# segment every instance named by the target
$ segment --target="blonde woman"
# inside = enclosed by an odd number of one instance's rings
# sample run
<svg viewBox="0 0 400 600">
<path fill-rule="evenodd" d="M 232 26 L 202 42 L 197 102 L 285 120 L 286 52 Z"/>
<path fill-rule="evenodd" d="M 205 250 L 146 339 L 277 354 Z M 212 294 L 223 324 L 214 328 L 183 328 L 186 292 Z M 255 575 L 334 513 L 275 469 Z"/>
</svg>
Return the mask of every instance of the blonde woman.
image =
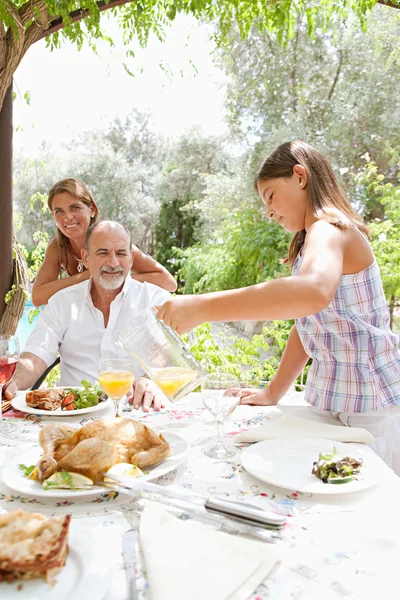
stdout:
<svg viewBox="0 0 400 600">
<path fill-rule="evenodd" d="M 75 178 L 69 178 L 60 181 L 53 186 L 49 192 L 48 199 L 48 205 L 54 219 L 57 229 L 57 235 L 49 242 L 43 263 L 39 270 L 32 288 L 32 301 L 35 306 L 46 305 L 50 297 L 60 290 L 76 284 L 89 278 L 89 273 L 84 266 L 81 257 L 81 252 L 85 245 L 86 234 L 89 227 L 98 220 L 99 212 L 92 196 L 83 182 Z M 131 277 L 139 281 L 146 281 L 172 292 L 176 290 L 176 282 L 172 275 L 161 265 L 150 256 L 135 248 Z"/>
</svg>

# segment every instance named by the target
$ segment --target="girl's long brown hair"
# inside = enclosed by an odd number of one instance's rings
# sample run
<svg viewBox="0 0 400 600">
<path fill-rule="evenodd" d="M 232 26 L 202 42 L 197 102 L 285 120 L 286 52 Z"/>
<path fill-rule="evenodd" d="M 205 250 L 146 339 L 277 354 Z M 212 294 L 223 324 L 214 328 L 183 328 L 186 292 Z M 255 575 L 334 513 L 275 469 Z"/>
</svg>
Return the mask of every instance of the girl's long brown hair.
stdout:
<svg viewBox="0 0 400 600">
<path fill-rule="evenodd" d="M 93 208 L 94 215 L 91 219 L 90 226 L 94 225 L 98 221 L 99 215 L 98 209 L 91 194 L 85 184 L 80 180 L 76 178 L 67 178 L 56 183 L 50 190 L 48 194 L 48 207 L 52 213 L 52 202 L 54 197 L 58 194 L 68 192 L 89 207 Z M 59 246 L 67 247 L 68 239 L 57 227 L 57 233 Z"/>
<path fill-rule="evenodd" d="M 293 174 L 294 165 L 300 165 L 304 167 L 308 176 L 307 185 L 308 195 L 314 218 L 324 220 L 342 229 L 355 228 L 362 232 L 369 238 L 370 234 L 368 228 L 358 214 L 353 208 L 338 182 L 331 166 L 321 153 L 310 145 L 299 140 L 295 140 L 281 145 L 262 163 L 255 180 L 256 188 L 258 182 L 278 178 L 290 178 Z M 307 231 L 303 230 L 294 234 L 289 247 L 288 255 L 284 262 L 288 262 L 292 266 L 304 242 Z"/>
</svg>

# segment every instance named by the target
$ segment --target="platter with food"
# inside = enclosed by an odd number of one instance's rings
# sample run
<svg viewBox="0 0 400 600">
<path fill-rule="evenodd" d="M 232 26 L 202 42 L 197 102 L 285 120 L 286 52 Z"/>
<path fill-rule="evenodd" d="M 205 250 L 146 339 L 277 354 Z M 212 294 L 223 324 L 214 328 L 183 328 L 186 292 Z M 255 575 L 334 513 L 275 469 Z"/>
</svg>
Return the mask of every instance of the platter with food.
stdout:
<svg viewBox="0 0 400 600">
<path fill-rule="evenodd" d="M 241 457 L 243 467 L 253 476 L 265 482 L 279 487 L 304 493 L 331 495 L 336 494 L 344 494 L 364 490 L 374 485 L 380 477 L 380 461 L 368 448 L 358 444 L 346 444 L 324 439 L 300 438 L 281 438 L 263 441 L 250 446 L 243 451 Z"/>
<path fill-rule="evenodd" d="M 158 434 L 146 426 L 132 419 L 103 419 L 90 422 L 81 427 L 71 424 L 66 425 L 49 423 L 40 430 L 39 437 L 40 446 L 14 453 L 14 459 L 3 469 L 2 475 L 4 484 L 18 493 L 39 497 L 67 498 L 101 494 L 113 487 L 111 479 L 107 480 L 107 472 L 110 476 L 123 477 L 125 481 L 139 477 L 143 480 L 153 480 L 175 469 L 186 461 L 188 454 L 188 443 L 179 436 L 169 432 Z"/>
<path fill-rule="evenodd" d="M 20 510 L 15 510 L 7 514 L 0 515 L 0 562 L 2 566 L 0 573 L 0 597 L 10 600 L 24 598 L 24 600 L 37 600 L 43 598 L 50 600 L 67 600 L 72 597 L 76 600 L 85 600 L 90 597 L 102 599 L 108 588 L 108 570 L 106 560 L 101 565 L 93 554 L 89 537 L 73 530 L 69 531 L 70 516 L 58 517 L 47 517 L 39 513 L 33 513 Z"/>
<path fill-rule="evenodd" d="M 75 387 L 59 387 L 27 391 L 19 391 L 11 401 L 12 407 L 24 413 L 51 416 L 71 416 L 84 414 L 101 410 L 112 405 L 112 400 L 105 395 L 97 384 L 91 386 L 90 382 L 83 380 L 81 386 Z"/>
</svg>

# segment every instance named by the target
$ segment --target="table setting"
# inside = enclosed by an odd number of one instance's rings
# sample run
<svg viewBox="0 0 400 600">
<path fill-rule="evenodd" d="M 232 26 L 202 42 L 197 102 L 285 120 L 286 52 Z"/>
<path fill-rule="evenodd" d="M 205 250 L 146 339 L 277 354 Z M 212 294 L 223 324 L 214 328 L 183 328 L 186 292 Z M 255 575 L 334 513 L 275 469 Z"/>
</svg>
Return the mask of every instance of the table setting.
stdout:
<svg viewBox="0 0 400 600">
<path fill-rule="evenodd" d="M 98 380 L 109 398 L 101 402 L 101 390 L 81 384 L 82 396 L 97 394 L 94 406 L 76 409 L 81 392 L 76 388 L 61 389 L 56 410 L 33 409 L 28 394 L 18 393 L 3 416 L 0 431 L 0 521 L 14 510 L 40 514 L 55 521 L 71 517 L 68 557 L 52 586 L 42 579 L 9 583 L 0 580 L 0 593 L 11 599 L 21 593 L 29 600 L 47 597 L 59 600 L 92 598 L 110 600 L 224 600 L 259 600 L 368 598 L 385 588 L 385 598 L 398 598 L 395 563 L 400 549 L 399 522 L 394 504 L 400 492 L 399 479 L 368 446 L 374 439 L 365 429 L 347 427 L 306 403 L 302 393 L 290 390 L 278 405 L 269 407 L 240 405 L 240 379 L 227 373 L 188 375 L 188 369 L 163 363 L 156 367 L 147 365 L 148 372 L 155 372 L 168 399 L 161 411 L 134 410 L 124 397 L 134 380 L 128 364 L 102 362 Z M 93 445 L 88 475 L 84 468 L 75 473 L 73 467 L 63 470 L 65 482 L 52 480 L 53 475 L 39 478 L 55 433 L 64 449 L 57 464 L 73 459 L 79 444 Z M 157 457 L 141 465 L 128 462 L 125 430 L 132 436 L 150 436 L 137 456 L 158 450 Z M 102 466 L 102 457 L 116 451 L 113 436 L 121 440 L 123 452 L 110 469 Z M 200 379 L 201 391 L 191 391 Z M 112 427 L 112 437 L 100 438 Z"/>
</svg>

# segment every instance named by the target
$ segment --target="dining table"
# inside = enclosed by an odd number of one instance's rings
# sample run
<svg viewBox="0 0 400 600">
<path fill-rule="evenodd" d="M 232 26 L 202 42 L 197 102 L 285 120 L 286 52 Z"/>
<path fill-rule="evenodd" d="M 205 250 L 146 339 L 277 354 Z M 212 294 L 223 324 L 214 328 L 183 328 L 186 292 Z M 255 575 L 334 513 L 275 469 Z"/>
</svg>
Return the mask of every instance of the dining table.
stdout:
<svg viewBox="0 0 400 600">
<path fill-rule="evenodd" d="M 400 554 L 400 521 L 397 510 L 397 502 L 400 498 L 400 479 L 369 447 L 359 444 L 348 444 L 354 456 L 362 445 L 364 453 L 370 453 L 379 466 L 379 478 L 375 485 L 353 493 L 321 494 L 305 493 L 295 489 L 285 489 L 258 479 L 244 469 L 241 456 L 248 443 L 235 444 L 237 454 L 226 460 L 209 459 L 202 450 L 216 435 L 216 421 L 203 405 L 200 393 L 191 393 L 181 401 L 169 404 L 159 411 L 130 410 L 123 413 L 123 417 L 135 419 L 156 431 L 175 434 L 188 443 L 187 459 L 179 466 L 153 481 L 159 485 L 188 491 L 208 497 L 246 503 L 287 516 L 286 524 L 272 544 L 282 552 L 283 560 L 252 593 L 251 600 L 328 600 L 351 598 L 367 599 L 371 598 L 394 599 L 400 597 L 397 571 Z M 49 516 L 72 515 L 71 531 L 89 542 L 91 556 L 103 578 L 102 592 L 95 600 L 130 600 L 131 594 L 122 551 L 123 536 L 130 528 L 137 531 L 144 508 L 149 500 L 139 493 L 134 496 L 106 488 L 97 495 L 64 499 L 23 494 L 7 487 L 4 482 L 2 471 L 0 477 L 0 513 L 16 509 L 39 512 Z M 58 417 L 24 413 L 12 408 L 3 415 L 9 429 L 0 434 L 0 458 L 2 469 L 20 455 L 37 449 L 40 428 L 51 421 L 84 425 L 94 419 L 113 417 L 113 407 L 109 406 L 96 412 L 83 415 Z M 239 405 L 224 423 L 225 433 L 233 444 L 235 434 L 264 425 L 279 415 L 290 415 L 321 422 L 332 422 L 333 417 L 308 405 L 302 393 L 291 389 L 276 407 Z M 135 574 L 136 593 L 139 600 L 151 600 L 151 595 L 139 542 Z M 183 522 L 197 519 L 184 510 L 174 509 L 173 514 Z M 240 535 L 234 526 L 225 529 L 231 536 Z"/>
</svg>

